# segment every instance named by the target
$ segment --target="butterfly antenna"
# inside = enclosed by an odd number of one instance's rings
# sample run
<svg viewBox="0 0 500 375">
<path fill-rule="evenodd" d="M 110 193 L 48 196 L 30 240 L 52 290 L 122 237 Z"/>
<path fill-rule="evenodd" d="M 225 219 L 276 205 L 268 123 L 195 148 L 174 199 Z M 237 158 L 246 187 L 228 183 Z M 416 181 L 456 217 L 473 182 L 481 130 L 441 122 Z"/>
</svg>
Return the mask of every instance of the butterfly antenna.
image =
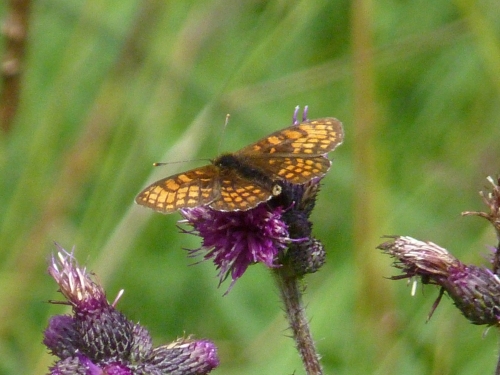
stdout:
<svg viewBox="0 0 500 375">
<path fill-rule="evenodd" d="M 153 165 L 155 167 L 167 165 L 174 164 L 185 163 L 190 162 L 203 160 L 204 161 L 211 161 L 207 159 L 190 159 L 188 160 L 177 161 L 167 162 L 154 162 Z"/>
<path fill-rule="evenodd" d="M 223 129 L 219 142 L 217 152 L 218 155 L 220 153 L 221 145 L 222 145 L 223 137 L 229 121 L 230 115 L 231 114 L 227 114 L 226 117 Z"/>
<path fill-rule="evenodd" d="M 184 163 L 194 161 L 198 161 L 198 159 L 194 160 L 189 160 L 170 162 L 154 162 L 153 165 L 154 167 L 163 166 L 169 164 Z M 223 136 L 227 127 L 230 116 L 230 114 L 227 114 L 224 126 L 222 133 L 221 139 L 220 139 L 218 147 L 218 151 L 220 151 Z M 210 161 L 210 159 L 199 159 L 201 160 L 205 160 Z"/>
</svg>

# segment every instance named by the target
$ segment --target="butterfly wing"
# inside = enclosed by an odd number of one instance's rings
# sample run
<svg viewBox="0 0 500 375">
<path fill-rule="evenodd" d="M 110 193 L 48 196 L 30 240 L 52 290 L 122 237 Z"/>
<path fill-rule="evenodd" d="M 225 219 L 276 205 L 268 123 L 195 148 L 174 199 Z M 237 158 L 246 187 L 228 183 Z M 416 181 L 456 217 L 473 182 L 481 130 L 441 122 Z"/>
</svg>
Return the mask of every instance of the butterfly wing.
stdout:
<svg viewBox="0 0 500 375">
<path fill-rule="evenodd" d="M 265 201 L 269 200 L 273 195 L 272 190 L 272 186 L 265 186 L 265 183 L 257 180 L 252 180 L 244 177 L 235 169 L 220 169 L 219 184 L 220 197 L 212 201 L 209 205 L 212 209 L 219 211 L 242 211 L 250 209 Z"/>
<path fill-rule="evenodd" d="M 194 169 L 165 178 L 158 181 L 145 188 L 135 199 L 136 203 L 151 208 L 156 211 L 167 214 L 172 213 L 181 208 L 195 207 L 209 204 L 219 197 L 218 180 L 219 171 L 217 167 L 213 165 L 207 165 L 202 167 Z"/>
<path fill-rule="evenodd" d="M 331 163 L 325 155 L 342 143 L 344 135 L 341 122 L 334 118 L 324 118 L 304 122 L 278 131 L 240 150 L 234 154 L 249 163 L 266 172 L 275 179 L 285 180 L 291 183 L 302 184 L 316 177 L 321 177 L 329 170 Z"/>
<path fill-rule="evenodd" d="M 331 161 L 324 156 L 303 157 L 301 156 L 292 156 L 288 157 L 278 157 L 252 158 L 252 163 L 260 167 L 265 169 L 267 173 L 272 174 L 274 179 L 285 180 L 290 183 L 295 184 L 302 184 L 307 182 L 314 178 L 320 177 L 324 176 L 331 166 Z"/>
<path fill-rule="evenodd" d="M 315 156 L 324 155 L 333 150 L 343 142 L 344 135 L 342 123 L 334 118 L 324 118 L 304 122 L 275 132 L 268 136 L 242 149 L 235 153 L 236 155 L 249 156 L 249 155 L 263 157 L 270 156 Z"/>
</svg>

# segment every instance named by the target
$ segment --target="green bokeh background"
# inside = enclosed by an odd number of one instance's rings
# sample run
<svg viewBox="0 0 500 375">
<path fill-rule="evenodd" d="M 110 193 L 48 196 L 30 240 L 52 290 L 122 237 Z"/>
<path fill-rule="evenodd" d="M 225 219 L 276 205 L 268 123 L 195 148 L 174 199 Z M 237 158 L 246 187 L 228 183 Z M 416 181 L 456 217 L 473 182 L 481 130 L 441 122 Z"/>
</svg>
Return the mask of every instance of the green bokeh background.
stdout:
<svg viewBox="0 0 500 375">
<path fill-rule="evenodd" d="M 343 121 L 347 140 L 333 154 L 333 167 L 325 179 L 313 217 L 315 235 L 327 246 L 327 263 L 320 272 L 307 277 L 305 300 L 312 329 L 327 374 L 493 374 L 497 357 L 497 330 L 470 325 L 445 297 L 428 324 L 425 319 L 439 290 L 429 285 L 412 297 L 404 281 L 394 282 L 385 278 L 397 273 L 388 258 L 375 249 L 387 234 L 409 235 L 441 244 L 466 263 L 486 264 L 485 256 L 497 239 L 485 220 L 460 217 L 462 211 L 484 209 L 478 193 L 486 184 L 485 176 L 500 174 L 500 3 L 496 1 L 339 1 L 317 0 L 291 1 L 90 1 L 46 0 L 33 3 L 22 101 L 12 131 L 0 136 L 0 374 L 43 374 L 53 360 L 41 343 L 43 331 L 51 315 L 68 312 L 64 306 L 46 303 L 62 298 L 45 270 L 55 240 L 68 250 L 75 246 L 77 259 L 98 275 L 112 301 L 121 288 L 126 290 L 118 309 L 148 328 L 158 345 L 189 333 L 216 342 L 222 364 L 213 374 L 303 374 L 270 273 L 260 265 L 252 267 L 223 298 L 228 282 L 219 287 L 212 263 L 193 264 L 182 248 L 197 248 L 200 239 L 177 231 L 178 214 L 164 216 L 134 205 L 133 198 L 148 182 L 203 163 L 219 152 L 234 150 L 290 124 L 295 105 L 309 105 L 309 118 L 332 116 Z M 161 168 L 152 168 L 154 161 L 178 162 Z M 0 4 L 0 15 L 4 20 L 8 5 Z M 227 129 L 223 129 L 226 112 L 232 114 Z"/>
</svg>

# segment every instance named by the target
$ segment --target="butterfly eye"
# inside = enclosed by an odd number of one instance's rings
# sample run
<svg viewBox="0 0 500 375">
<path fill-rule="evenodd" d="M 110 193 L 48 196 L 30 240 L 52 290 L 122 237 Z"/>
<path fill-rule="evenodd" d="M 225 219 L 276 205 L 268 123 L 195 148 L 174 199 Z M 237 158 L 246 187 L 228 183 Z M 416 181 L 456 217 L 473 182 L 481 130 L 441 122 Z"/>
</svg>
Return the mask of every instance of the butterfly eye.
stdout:
<svg viewBox="0 0 500 375">
<path fill-rule="evenodd" d="M 274 186 L 273 184 L 272 191 L 272 195 L 276 197 L 277 196 L 279 196 L 282 192 L 282 188 L 279 184 L 275 184 Z"/>
</svg>

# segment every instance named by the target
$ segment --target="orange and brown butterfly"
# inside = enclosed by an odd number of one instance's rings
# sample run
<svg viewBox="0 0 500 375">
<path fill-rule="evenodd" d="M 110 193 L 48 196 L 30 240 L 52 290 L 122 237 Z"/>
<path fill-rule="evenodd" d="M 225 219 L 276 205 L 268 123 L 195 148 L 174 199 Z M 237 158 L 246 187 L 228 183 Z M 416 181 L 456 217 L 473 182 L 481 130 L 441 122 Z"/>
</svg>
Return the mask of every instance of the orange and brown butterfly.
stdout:
<svg viewBox="0 0 500 375">
<path fill-rule="evenodd" d="M 151 208 L 156 211 L 167 214 L 183 208 L 206 206 L 218 211 L 245 211 L 282 193 L 280 183 L 302 184 L 325 175 L 331 164 L 326 154 L 342 143 L 344 135 L 341 122 L 334 118 L 324 118 L 303 122 L 277 131 L 262 139 L 233 153 L 222 154 L 207 165 L 174 175 L 155 182 L 143 190 L 135 199 L 136 203 Z"/>
</svg>

